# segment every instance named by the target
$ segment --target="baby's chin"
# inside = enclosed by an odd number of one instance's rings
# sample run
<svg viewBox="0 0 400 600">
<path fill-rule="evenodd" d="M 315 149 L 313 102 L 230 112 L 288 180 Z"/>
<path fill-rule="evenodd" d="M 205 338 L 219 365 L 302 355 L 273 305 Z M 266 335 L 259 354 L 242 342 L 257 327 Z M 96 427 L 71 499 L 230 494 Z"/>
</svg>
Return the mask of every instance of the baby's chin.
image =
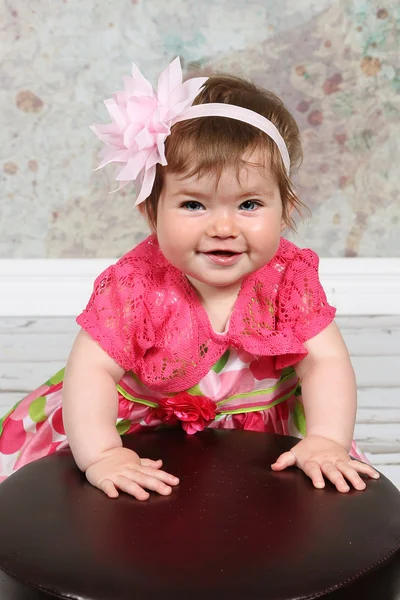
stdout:
<svg viewBox="0 0 400 600">
<path fill-rule="evenodd" d="M 194 276 L 196 275 L 185 274 L 191 285 L 199 291 L 207 289 L 213 289 L 222 292 L 230 293 L 234 294 L 240 290 L 242 283 L 247 274 L 241 277 L 233 279 L 225 279 L 224 281 L 222 277 L 210 278 L 202 278 Z"/>
</svg>

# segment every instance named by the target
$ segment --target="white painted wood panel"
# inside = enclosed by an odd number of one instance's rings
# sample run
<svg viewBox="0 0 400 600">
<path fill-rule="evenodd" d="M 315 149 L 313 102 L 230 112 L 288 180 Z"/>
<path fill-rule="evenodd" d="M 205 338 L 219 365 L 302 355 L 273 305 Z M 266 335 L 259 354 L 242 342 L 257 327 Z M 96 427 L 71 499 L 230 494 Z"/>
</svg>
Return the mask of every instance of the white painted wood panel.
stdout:
<svg viewBox="0 0 400 600">
<path fill-rule="evenodd" d="M 393 314 L 391 315 L 371 315 L 367 316 L 363 315 L 340 315 L 336 317 L 336 322 L 340 328 L 349 329 L 356 327 L 358 329 L 363 330 L 367 328 L 370 329 L 389 329 L 393 327 L 398 327 L 400 324 L 400 314 Z"/>
<path fill-rule="evenodd" d="M 358 387 L 400 387 L 400 356 L 352 356 L 351 359 L 356 375 Z"/>
<path fill-rule="evenodd" d="M 15 365 L 19 363 L 25 367 L 25 363 L 40 364 L 46 369 L 46 363 L 50 364 L 47 370 L 51 369 L 50 363 L 56 361 L 60 363 L 65 363 L 72 345 L 75 336 L 70 334 L 60 334 L 56 336 L 30 336 L 20 340 L 5 336 L 0 336 L 0 390 L 4 389 L 3 378 L 7 376 L 7 372 L 9 368 L 13 378 L 18 377 Z M 352 356 L 352 362 L 356 373 L 357 383 L 360 388 L 400 388 L 400 357 L 396 356 L 380 357 L 364 357 Z M 374 392 L 369 392 L 371 398 Z"/>
<path fill-rule="evenodd" d="M 370 407 L 366 408 L 359 406 L 357 412 L 357 422 L 361 424 L 389 423 L 397 424 L 400 430 L 400 401 L 399 406 L 394 408 L 383 408 L 378 406 L 373 408 Z"/>
<path fill-rule="evenodd" d="M 2 393 L 15 392 L 27 393 L 45 382 L 54 374 L 64 366 L 65 360 L 58 361 L 36 362 L 27 362 L 23 363 L 19 362 L 0 362 L 0 389 Z"/>
<path fill-rule="evenodd" d="M 0 359 L 0 391 L 8 390 L 13 391 L 32 389 L 32 385 L 38 385 L 45 380 L 64 365 L 67 355 L 64 351 L 60 353 L 56 352 L 51 354 L 51 358 L 45 359 L 38 348 L 37 356 L 24 361 Z M 358 385 L 364 387 L 400 387 L 400 357 L 351 357 L 355 369 Z"/>
<path fill-rule="evenodd" d="M 400 387 L 391 387 L 387 388 L 383 387 L 362 387 L 358 386 L 358 403 L 359 407 L 372 408 L 376 407 L 379 408 L 400 408 Z"/>
<path fill-rule="evenodd" d="M 369 328 L 361 329 L 354 328 L 350 329 L 342 328 L 341 332 L 349 352 L 351 356 L 400 356 L 400 326 L 386 330 Z"/>
<path fill-rule="evenodd" d="M 19 392 L 6 392 L 8 393 L 0 392 L 0 418 L 7 413 L 9 409 L 13 407 L 19 400 L 21 400 L 24 394 L 21 395 Z"/>
<path fill-rule="evenodd" d="M 21 334 L 26 333 L 47 333 L 51 334 L 77 332 L 80 328 L 73 317 L 27 317 L 0 317 L 0 334 L 3 333 Z"/>
<path fill-rule="evenodd" d="M 0 315 L 25 316 L 28 312 L 40 316 L 73 315 L 79 313 L 86 304 L 93 288 L 94 278 L 117 259 L 2 259 L 0 263 L 0 286 L 4 292 L 0 296 Z M 326 291 L 329 302 L 338 309 L 338 313 L 343 315 L 400 314 L 398 299 L 400 292 L 400 258 L 386 258 L 339 258 L 321 258 L 319 270 L 321 281 Z"/>
<path fill-rule="evenodd" d="M 374 465 L 391 465 L 395 466 L 398 465 L 400 469 L 400 453 L 366 453 L 368 457 Z"/>
<path fill-rule="evenodd" d="M 56 358 L 67 358 L 76 335 L 76 331 L 63 333 L 39 332 L 7 333 L 0 333 L 0 361 L 6 361 L 47 360 L 49 356 Z M 348 343 L 348 336 L 344 336 L 352 357 L 357 356 L 367 358 L 375 358 L 379 353 L 379 356 L 386 356 L 392 361 L 396 355 L 400 365 L 400 354 L 395 354 L 397 343 L 384 343 L 382 334 L 380 342 L 380 349 L 372 345 L 376 342 L 371 342 L 364 338 L 357 339 L 356 344 Z M 389 338 L 389 342 L 394 342 L 393 338 Z M 371 361 L 365 360 L 364 363 L 367 364 Z M 354 346 L 359 345 L 358 349 Z"/>
<path fill-rule="evenodd" d="M 400 453 L 400 425 L 397 423 L 360 423 L 356 422 L 354 437 L 364 452 L 381 453 L 393 454 L 394 453 Z"/>
<path fill-rule="evenodd" d="M 75 336 L 75 332 L 51 334 L 53 333 L 38 333 L 8 334 L 0 333 L 0 362 L 46 362 L 50 360 L 66 360 L 70 352 Z"/>
<path fill-rule="evenodd" d="M 67 357 L 79 328 L 75 327 L 68 331 L 60 331 L 40 330 L 34 328 L 4 331 L 0 331 L 0 361 L 9 360 L 32 360 L 32 355 L 40 360 L 47 360 L 47 356 Z M 391 357 L 398 356 L 400 365 L 400 325 L 398 330 L 384 331 L 367 330 L 363 331 L 351 330 L 341 330 L 351 356 L 367 357 L 386 356 Z M 58 356 L 54 356 L 54 351 Z"/>
</svg>

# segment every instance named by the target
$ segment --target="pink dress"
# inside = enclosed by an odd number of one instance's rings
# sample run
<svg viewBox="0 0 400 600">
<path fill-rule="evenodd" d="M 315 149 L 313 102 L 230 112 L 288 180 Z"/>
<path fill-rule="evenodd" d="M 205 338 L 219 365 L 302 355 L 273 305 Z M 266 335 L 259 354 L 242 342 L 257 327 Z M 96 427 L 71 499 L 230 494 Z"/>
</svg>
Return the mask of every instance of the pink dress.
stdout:
<svg viewBox="0 0 400 600">
<path fill-rule="evenodd" d="M 318 256 L 309 249 L 302 250 L 283 238 L 273 259 L 261 269 L 245 278 L 225 332 L 219 334 L 213 330 L 207 314 L 186 277 L 165 260 L 155 236 L 151 236 L 97 277 L 91 299 L 77 321 L 126 372 L 117 387 L 120 406 L 116 426 L 120 435 L 166 424 L 179 424 L 190 434 L 207 427 L 240 429 L 280 433 L 300 437 L 305 436 L 306 426 L 299 382 L 293 366 L 308 354 L 303 343 L 321 331 L 334 319 L 335 311 L 328 303 L 318 277 Z M 0 422 L 0 481 L 25 464 L 68 446 L 62 419 L 62 392 L 64 369 L 19 402 Z M 368 462 L 353 442 L 350 455 Z"/>
</svg>

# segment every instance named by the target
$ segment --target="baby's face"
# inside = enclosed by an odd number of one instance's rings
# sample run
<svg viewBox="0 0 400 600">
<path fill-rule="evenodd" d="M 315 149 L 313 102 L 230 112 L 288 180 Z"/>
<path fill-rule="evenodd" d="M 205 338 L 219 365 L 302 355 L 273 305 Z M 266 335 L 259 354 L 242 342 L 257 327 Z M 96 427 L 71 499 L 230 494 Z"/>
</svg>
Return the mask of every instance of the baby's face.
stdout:
<svg viewBox="0 0 400 600">
<path fill-rule="evenodd" d="M 215 288 L 223 288 L 228 292 L 234 293 L 238 291 L 245 276 L 259 269 L 269 262 L 278 249 L 281 232 L 285 226 L 282 216 L 282 203 L 277 181 L 269 169 L 258 166 L 262 163 L 256 151 L 247 160 L 247 164 L 241 170 L 238 178 L 235 169 L 225 169 L 218 183 L 216 175 L 195 176 L 184 178 L 178 174 L 166 173 L 158 205 L 157 220 L 157 235 L 161 250 L 170 263 L 187 275 L 192 284 L 204 297 Z"/>
</svg>

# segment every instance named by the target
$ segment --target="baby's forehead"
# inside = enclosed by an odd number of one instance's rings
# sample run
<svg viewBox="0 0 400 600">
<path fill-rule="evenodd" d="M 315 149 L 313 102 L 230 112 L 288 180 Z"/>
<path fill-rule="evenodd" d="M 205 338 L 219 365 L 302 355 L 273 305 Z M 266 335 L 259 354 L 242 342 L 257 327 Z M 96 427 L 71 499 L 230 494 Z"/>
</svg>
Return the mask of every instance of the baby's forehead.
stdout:
<svg viewBox="0 0 400 600">
<path fill-rule="evenodd" d="M 216 165 L 197 169 L 194 165 L 190 172 L 172 172 L 166 171 L 164 179 L 164 186 L 175 190 L 196 188 L 208 188 L 216 190 L 227 187 L 241 189 L 252 188 L 258 188 L 263 189 L 276 183 L 276 179 L 267 161 L 258 161 L 256 157 L 250 157 L 239 164 L 225 165 Z"/>
</svg>

